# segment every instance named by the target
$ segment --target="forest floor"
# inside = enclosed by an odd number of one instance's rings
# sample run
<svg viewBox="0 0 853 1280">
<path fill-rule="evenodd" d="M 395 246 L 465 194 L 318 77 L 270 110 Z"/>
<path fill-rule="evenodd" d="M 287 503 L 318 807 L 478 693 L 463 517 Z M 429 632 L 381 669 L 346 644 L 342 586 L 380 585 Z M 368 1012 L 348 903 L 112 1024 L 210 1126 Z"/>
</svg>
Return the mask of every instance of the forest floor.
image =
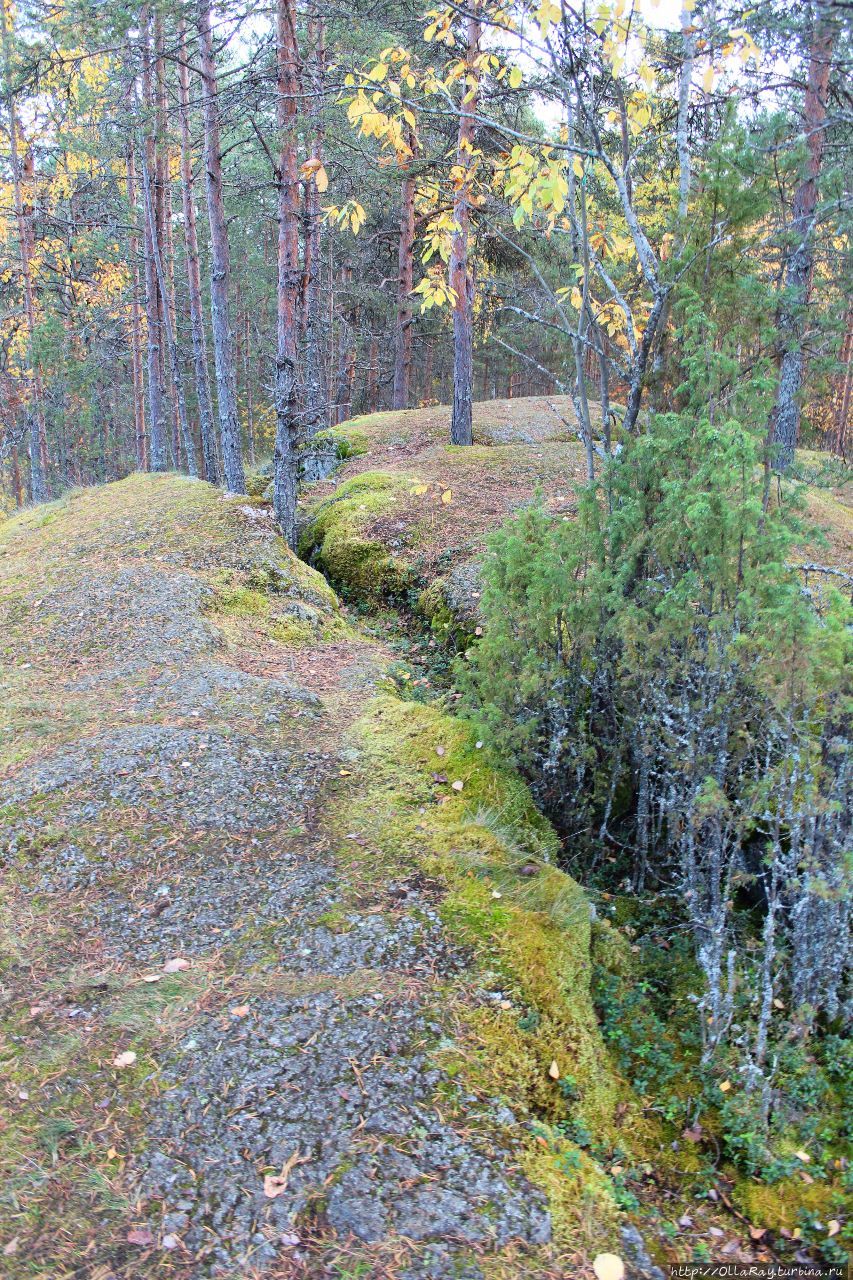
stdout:
<svg viewBox="0 0 853 1280">
<path fill-rule="evenodd" d="M 571 1045 L 590 1081 L 590 1105 L 614 1112 L 621 1094 L 609 1078 L 589 999 L 589 911 L 576 884 L 544 862 L 554 841 L 519 782 L 492 766 L 461 723 L 386 693 L 387 652 L 352 625 L 323 579 L 286 551 L 266 509 L 179 477 L 137 477 L 34 508 L 0 526 L 3 686 L 0 744 L 4 879 L 0 901 L 3 1115 L 0 1125 L 0 1274 L 23 1279 L 237 1276 L 450 1277 L 586 1274 L 595 1251 L 619 1244 L 615 1206 L 597 1168 L 551 1195 L 546 1185 L 562 1149 L 547 1114 L 563 1104 L 549 1065 Z M 516 1028 L 534 998 L 555 1015 L 523 1035 Z M 532 951 L 520 950 L 528 921 Z M 494 944 L 496 920 L 509 931 Z"/>
</svg>

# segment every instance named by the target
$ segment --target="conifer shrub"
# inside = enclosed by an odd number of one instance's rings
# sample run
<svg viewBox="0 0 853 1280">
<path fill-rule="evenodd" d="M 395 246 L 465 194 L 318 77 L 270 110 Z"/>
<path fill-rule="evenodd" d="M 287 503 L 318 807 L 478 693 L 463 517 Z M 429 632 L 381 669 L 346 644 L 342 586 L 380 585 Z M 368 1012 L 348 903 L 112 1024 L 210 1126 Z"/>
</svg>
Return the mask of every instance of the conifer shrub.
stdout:
<svg viewBox="0 0 853 1280">
<path fill-rule="evenodd" d="M 599 482 L 582 494 L 577 520 L 556 519 L 541 505 L 523 510 L 492 538 L 484 571 L 483 636 L 458 673 L 473 713 L 499 748 L 526 774 L 542 807 L 556 822 L 575 873 L 584 866 L 588 879 L 607 869 L 611 887 L 632 894 L 668 894 L 674 915 L 694 939 L 699 1071 L 736 1073 L 726 1086 L 749 1096 L 749 1125 L 763 1135 L 780 1104 L 777 1073 L 783 1046 L 815 1029 L 834 1034 L 850 1021 L 850 684 L 850 607 L 830 575 L 806 578 L 798 567 L 804 534 L 797 485 L 770 486 L 761 465 L 763 441 L 736 421 L 718 425 L 667 414 L 611 461 Z"/>
</svg>

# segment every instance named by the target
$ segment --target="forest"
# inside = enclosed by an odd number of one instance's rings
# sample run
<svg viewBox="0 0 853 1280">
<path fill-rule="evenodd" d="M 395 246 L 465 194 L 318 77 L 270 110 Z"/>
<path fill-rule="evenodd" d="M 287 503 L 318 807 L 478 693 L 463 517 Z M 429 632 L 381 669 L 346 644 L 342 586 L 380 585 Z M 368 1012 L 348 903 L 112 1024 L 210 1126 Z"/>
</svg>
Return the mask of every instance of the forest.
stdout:
<svg viewBox="0 0 853 1280">
<path fill-rule="evenodd" d="M 37 1280 L 333 1277 L 657 1280 L 685 1262 L 840 1275 L 849 1262 L 853 1094 L 851 936 L 851 425 L 853 421 L 853 10 L 845 0 L 465 0 L 428 9 L 410 0 L 186 0 L 0 0 L 0 987 L 0 1170 L 0 1274 Z"/>
</svg>

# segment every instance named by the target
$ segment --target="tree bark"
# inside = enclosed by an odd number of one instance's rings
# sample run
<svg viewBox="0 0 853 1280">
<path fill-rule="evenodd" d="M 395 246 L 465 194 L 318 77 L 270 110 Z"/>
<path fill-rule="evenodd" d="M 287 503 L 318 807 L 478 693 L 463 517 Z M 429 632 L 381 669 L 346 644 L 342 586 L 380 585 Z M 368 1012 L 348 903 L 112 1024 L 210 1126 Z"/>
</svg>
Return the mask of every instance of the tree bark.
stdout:
<svg viewBox="0 0 853 1280">
<path fill-rule="evenodd" d="M 178 70 L 178 84 L 181 139 L 181 177 L 186 263 L 195 382 L 205 479 L 214 484 L 220 482 L 208 368 L 205 327 L 201 287 L 196 205 L 195 200 L 189 116 L 190 99 L 185 27 L 182 21 L 180 28 L 180 60 Z"/>
<path fill-rule="evenodd" d="M 315 181 L 309 179 L 305 187 L 303 230 L 304 250 L 300 326 L 304 355 L 304 423 L 306 436 L 311 437 L 327 423 L 327 385 L 323 372 L 323 330 L 321 300 L 321 226 L 319 195 Z M 314 50 L 312 82 L 310 86 L 307 113 L 313 124 L 311 159 L 322 163 L 324 143 L 325 47 L 325 28 L 323 16 L 314 9 L 309 17 L 309 34 Z"/>
<path fill-rule="evenodd" d="M 834 449 L 842 459 L 846 453 L 846 437 L 851 405 L 851 393 L 853 393 L 853 304 L 847 310 L 845 329 L 845 336 L 841 354 L 841 360 L 844 370 L 839 401 L 835 417 Z"/>
<path fill-rule="evenodd" d="M 198 472 L 195 445 L 189 426 L 186 407 L 182 372 L 169 304 L 162 257 L 156 234 L 156 216 L 150 175 L 145 157 L 142 157 L 143 182 L 148 222 L 152 233 L 153 255 L 159 290 L 164 303 L 163 318 L 176 401 L 176 410 L 188 471 L 191 476 L 198 477 Z"/>
<path fill-rule="evenodd" d="M 479 72 L 477 64 L 481 34 L 481 24 L 476 17 L 468 16 L 465 20 L 467 74 L 463 82 L 464 94 L 460 112 L 457 145 L 457 164 L 464 174 L 454 197 L 453 212 L 455 227 L 452 237 L 450 261 L 450 284 L 455 294 L 453 310 L 454 359 L 453 398 L 451 425 L 451 443 L 458 445 L 472 445 L 473 359 L 473 317 L 474 283 L 469 260 L 470 202 L 472 171 L 472 152 L 475 133 L 475 118 Z"/>
<path fill-rule="evenodd" d="M 50 495 L 46 474 L 46 429 L 41 371 L 34 350 L 36 319 L 31 266 L 31 235 L 30 217 L 24 201 L 17 115 L 13 83 L 13 67 L 11 34 L 7 21 L 5 3 L 0 3 L 0 32 L 2 36 L 4 71 L 7 93 L 8 126 L 14 205 L 17 226 L 28 346 L 27 360 L 30 368 L 31 402 L 29 409 L 29 444 L 31 496 L 34 502 L 46 501 Z"/>
<path fill-rule="evenodd" d="M 397 304 L 395 332 L 393 398 L 392 409 L 406 410 L 409 406 L 412 354 L 412 335 L 413 311 L 412 307 L 413 263 L 415 232 L 415 177 L 407 168 L 401 187 L 401 206 L 398 263 Z M 416 144 L 414 132 L 409 130 L 408 143 L 414 160 Z"/>
<path fill-rule="evenodd" d="M 210 17 L 210 0 L 199 0 L 198 15 L 204 130 L 204 150 L 207 205 L 211 242 L 211 272 L 210 281 L 212 325 L 222 459 L 226 487 L 232 492 L 245 493 L 245 481 L 240 424 L 237 410 L 233 342 L 229 312 L 229 295 L 230 257 L 224 205 L 218 91 Z"/>
<path fill-rule="evenodd" d="M 136 208 L 136 180 L 134 147 L 132 141 L 128 147 L 127 168 L 127 200 L 133 227 L 129 237 L 129 252 L 131 271 L 130 335 L 134 420 L 135 455 L 138 469 L 144 471 L 148 466 L 144 405 L 143 374 L 140 337 L 141 331 L 141 316 L 139 302 L 139 238 L 135 228 Z"/>
<path fill-rule="evenodd" d="M 784 300 L 778 315 L 780 365 L 777 395 L 768 430 L 774 453 L 772 464 L 777 471 L 785 472 L 793 462 L 801 418 L 800 394 L 805 364 L 803 340 L 814 258 L 814 220 L 825 139 L 824 129 L 831 62 L 836 31 L 827 0 L 816 0 L 804 108 L 804 119 L 807 154 L 805 173 L 794 195 L 790 228 L 793 244 L 787 256 L 784 283 Z"/>
<path fill-rule="evenodd" d="M 277 429 L 275 445 L 273 498 L 275 513 L 285 538 L 292 547 L 296 541 L 296 502 L 299 432 L 297 393 L 297 311 L 300 287 L 299 254 L 299 200 L 296 125 L 298 109 L 298 57 L 295 0 L 278 0 L 276 57 L 277 77 L 277 123 L 280 136 L 278 171 L 278 287 L 276 375 L 275 388 Z"/>
<path fill-rule="evenodd" d="M 161 331 L 159 291 L 155 261 L 155 248 L 151 225 L 146 209 L 143 221 L 145 232 L 145 300 L 147 343 L 147 366 L 149 426 L 148 431 L 150 470 L 157 472 L 166 470 L 166 463 L 161 376 Z M 154 132 L 153 94 L 150 35 L 150 16 L 147 4 L 140 13 L 140 37 L 142 48 L 142 83 L 143 107 L 146 121 L 143 145 L 145 162 L 150 173 L 155 162 L 156 142 Z"/>
</svg>

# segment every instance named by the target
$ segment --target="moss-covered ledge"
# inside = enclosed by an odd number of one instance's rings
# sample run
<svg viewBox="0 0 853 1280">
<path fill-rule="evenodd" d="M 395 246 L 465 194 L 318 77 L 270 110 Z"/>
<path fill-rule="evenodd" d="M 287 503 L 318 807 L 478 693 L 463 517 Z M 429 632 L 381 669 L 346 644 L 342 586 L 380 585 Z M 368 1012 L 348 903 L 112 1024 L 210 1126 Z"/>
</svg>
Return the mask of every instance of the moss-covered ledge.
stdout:
<svg viewBox="0 0 853 1280">
<path fill-rule="evenodd" d="M 500 1099 L 520 1124 L 523 1170 L 547 1197 L 559 1256 L 618 1247 L 621 1214 L 619 1179 L 571 1136 L 574 1129 L 595 1135 L 595 1152 L 627 1153 L 631 1161 L 659 1160 L 665 1136 L 618 1073 L 601 1036 L 591 997 L 591 940 L 594 912 L 582 888 L 555 865 L 559 844 L 551 827 L 536 809 L 525 784 L 477 743 L 469 726 L 436 708 L 385 694 L 373 699 L 350 733 L 358 770 L 326 821 L 337 832 L 342 860 L 355 865 L 355 875 L 383 884 L 410 873 L 433 878 L 442 886 L 441 913 L 451 937 L 471 948 L 473 965 L 448 992 L 444 1013 L 454 1033 L 437 1050 L 438 1063 L 446 1073 L 485 1100 Z"/>
<path fill-rule="evenodd" d="M 324 573 L 332 583 L 346 593 L 368 602 L 376 602 L 405 593 L 414 583 L 413 571 L 373 529 L 376 522 L 392 515 L 396 505 L 410 489 L 418 484 L 418 479 L 381 472 L 365 472 L 346 481 L 310 511 L 299 541 L 299 554 Z"/>
</svg>

